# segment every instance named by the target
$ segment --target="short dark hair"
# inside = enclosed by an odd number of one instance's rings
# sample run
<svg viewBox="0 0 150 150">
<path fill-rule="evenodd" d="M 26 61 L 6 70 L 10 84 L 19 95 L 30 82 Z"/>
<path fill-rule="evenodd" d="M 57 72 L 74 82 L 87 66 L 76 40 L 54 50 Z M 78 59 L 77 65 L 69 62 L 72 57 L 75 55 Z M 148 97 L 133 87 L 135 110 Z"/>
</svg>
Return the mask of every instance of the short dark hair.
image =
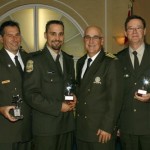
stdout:
<svg viewBox="0 0 150 150">
<path fill-rule="evenodd" d="M 47 32 L 50 25 L 55 24 L 61 25 L 63 28 L 64 31 L 64 25 L 62 21 L 58 20 L 51 20 L 49 21 L 48 21 L 45 27 L 45 32 Z"/>
<path fill-rule="evenodd" d="M 146 29 L 146 23 L 144 19 L 140 16 L 136 15 L 132 15 L 128 17 L 127 18 L 124 25 L 125 26 L 125 30 L 127 30 L 127 25 L 130 20 L 134 19 L 138 19 L 142 21 L 144 29 L 145 27 Z"/>
<path fill-rule="evenodd" d="M 4 36 L 5 32 L 4 34 L 4 28 L 9 26 L 14 27 L 15 25 L 18 29 L 20 34 L 21 31 L 20 30 L 19 23 L 11 20 L 7 21 L 6 21 L 1 24 L 0 29 L 0 35 L 3 36 Z"/>
</svg>

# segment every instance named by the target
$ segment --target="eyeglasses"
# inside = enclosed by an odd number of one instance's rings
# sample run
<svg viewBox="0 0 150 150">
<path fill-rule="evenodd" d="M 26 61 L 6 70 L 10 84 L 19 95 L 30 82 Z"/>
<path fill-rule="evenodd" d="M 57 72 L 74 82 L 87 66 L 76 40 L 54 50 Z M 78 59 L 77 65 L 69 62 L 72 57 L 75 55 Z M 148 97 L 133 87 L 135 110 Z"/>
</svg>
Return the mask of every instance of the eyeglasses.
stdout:
<svg viewBox="0 0 150 150">
<path fill-rule="evenodd" d="M 88 35 L 85 35 L 84 38 L 86 40 L 91 40 L 92 38 L 93 41 L 97 41 L 103 38 L 104 37 L 96 36 L 96 35 L 92 37 Z"/>
<path fill-rule="evenodd" d="M 132 32 L 136 30 L 138 32 L 143 30 L 143 27 L 139 27 L 133 28 L 134 27 L 131 27 L 127 28 L 128 33 L 129 32 Z"/>
</svg>

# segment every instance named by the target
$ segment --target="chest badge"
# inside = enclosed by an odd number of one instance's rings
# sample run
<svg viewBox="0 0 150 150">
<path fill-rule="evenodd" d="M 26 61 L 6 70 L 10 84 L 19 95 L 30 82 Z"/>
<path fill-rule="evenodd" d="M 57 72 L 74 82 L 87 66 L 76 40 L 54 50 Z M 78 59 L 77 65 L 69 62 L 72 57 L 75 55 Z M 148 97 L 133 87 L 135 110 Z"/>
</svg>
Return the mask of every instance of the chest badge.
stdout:
<svg viewBox="0 0 150 150">
<path fill-rule="evenodd" d="M 34 64 L 33 60 L 28 60 L 26 66 L 26 72 L 30 73 L 31 72 L 33 71 L 33 62 Z"/>
<path fill-rule="evenodd" d="M 97 84 L 101 84 L 101 78 L 99 77 L 95 77 L 95 81 L 93 83 Z"/>
</svg>

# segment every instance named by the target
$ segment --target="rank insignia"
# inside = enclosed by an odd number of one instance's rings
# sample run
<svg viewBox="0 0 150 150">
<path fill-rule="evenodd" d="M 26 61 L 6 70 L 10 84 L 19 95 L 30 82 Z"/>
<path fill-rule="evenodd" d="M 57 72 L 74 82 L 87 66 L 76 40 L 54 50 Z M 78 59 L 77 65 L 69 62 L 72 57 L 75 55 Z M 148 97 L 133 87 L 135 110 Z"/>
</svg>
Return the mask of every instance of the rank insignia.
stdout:
<svg viewBox="0 0 150 150">
<path fill-rule="evenodd" d="M 34 64 L 33 60 L 28 60 L 26 66 L 26 72 L 30 73 L 31 72 L 33 71 L 33 62 Z"/>
<path fill-rule="evenodd" d="M 101 78 L 100 77 L 96 77 L 94 82 L 93 83 L 97 84 L 101 84 Z"/>
<path fill-rule="evenodd" d="M 114 54 L 107 52 L 105 52 L 105 54 L 106 56 L 114 59 L 118 59 Z"/>
</svg>

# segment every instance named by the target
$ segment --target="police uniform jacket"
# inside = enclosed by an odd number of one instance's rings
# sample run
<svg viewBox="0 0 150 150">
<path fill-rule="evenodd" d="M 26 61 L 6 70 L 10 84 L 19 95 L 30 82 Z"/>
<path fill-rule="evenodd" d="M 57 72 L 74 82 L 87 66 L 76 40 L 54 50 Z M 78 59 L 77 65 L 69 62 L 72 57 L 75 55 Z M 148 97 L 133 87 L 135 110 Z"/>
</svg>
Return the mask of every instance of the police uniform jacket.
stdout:
<svg viewBox="0 0 150 150">
<path fill-rule="evenodd" d="M 143 84 L 143 80 L 145 76 L 150 82 L 150 47 L 149 45 L 145 45 L 145 49 L 142 60 L 140 66 L 137 71 L 137 72 L 134 71 L 129 54 L 129 48 L 127 48 L 122 51 L 118 53 L 118 57 L 120 60 L 122 64 L 123 74 L 124 72 L 125 90 L 123 102 L 123 107 L 120 118 L 120 128 L 121 132 L 128 133 L 126 134 L 141 135 L 145 135 L 150 134 L 150 102 L 141 102 L 135 99 L 134 98 L 135 92 L 137 92 L 137 90 L 142 88 Z M 150 92 L 150 85 L 148 85 L 147 88 L 148 92 Z"/>
<path fill-rule="evenodd" d="M 24 86 L 25 90 L 25 95 L 27 103 L 32 107 L 32 113 L 33 117 L 32 121 L 33 129 L 33 133 L 34 135 L 43 136 L 49 136 L 54 135 L 61 134 L 72 131 L 74 128 L 74 119 L 73 112 L 64 112 L 66 113 L 61 112 L 61 107 L 64 100 L 64 95 L 65 83 L 72 78 L 74 78 L 74 69 L 73 60 L 69 55 L 62 51 L 63 59 L 63 72 L 64 70 L 63 76 L 60 76 L 58 72 L 56 64 L 46 46 L 42 51 L 40 55 L 35 56 L 33 60 L 29 60 L 27 63 L 27 67 L 26 69 Z"/>
<path fill-rule="evenodd" d="M 24 116 L 25 117 L 21 120 L 16 121 L 18 122 L 11 122 L 6 119 L 3 115 L 0 115 L 0 143 L 11 143 L 15 142 L 26 141 L 30 139 L 31 133 L 31 125 L 30 127 L 31 121 L 30 110 L 26 103 L 25 104 L 24 99 L 22 96 L 22 79 L 16 67 L 7 53 L 3 48 L 1 51 L 0 49 L 0 107 L 12 105 L 12 96 L 15 94 L 19 94 L 23 101 L 21 104 L 22 109 L 22 113 Z M 20 51 L 21 56 L 24 63 L 25 63 L 26 60 L 28 56 L 27 57 L 27 53 Z"/>
<path fill-rule="evenodd" d="M 120 67 L 120 65 L 117 60 L 107 56 L 103 50 L 102 49 L 94 61 L 85 75 L 84 75 L 83 79 L 80 79 L 82 68 L 87 57 L 87 55 L 84 56 L 78 60 L 77 65 L 77 79 L 79 86 L 78 90 L 77 91 L 78 101 L 77 105 L 76 124 L 76 128 L 77 138 L 84 141 L 91 142 L 98 142 L 98 137 L 96 134 L 98 130 L 99 129 L 100 129 L 112 134 L 114 132 L 116 125 L 119 112 L 121 107 L 122 99 L 122 77 Z"/>
</svg>

